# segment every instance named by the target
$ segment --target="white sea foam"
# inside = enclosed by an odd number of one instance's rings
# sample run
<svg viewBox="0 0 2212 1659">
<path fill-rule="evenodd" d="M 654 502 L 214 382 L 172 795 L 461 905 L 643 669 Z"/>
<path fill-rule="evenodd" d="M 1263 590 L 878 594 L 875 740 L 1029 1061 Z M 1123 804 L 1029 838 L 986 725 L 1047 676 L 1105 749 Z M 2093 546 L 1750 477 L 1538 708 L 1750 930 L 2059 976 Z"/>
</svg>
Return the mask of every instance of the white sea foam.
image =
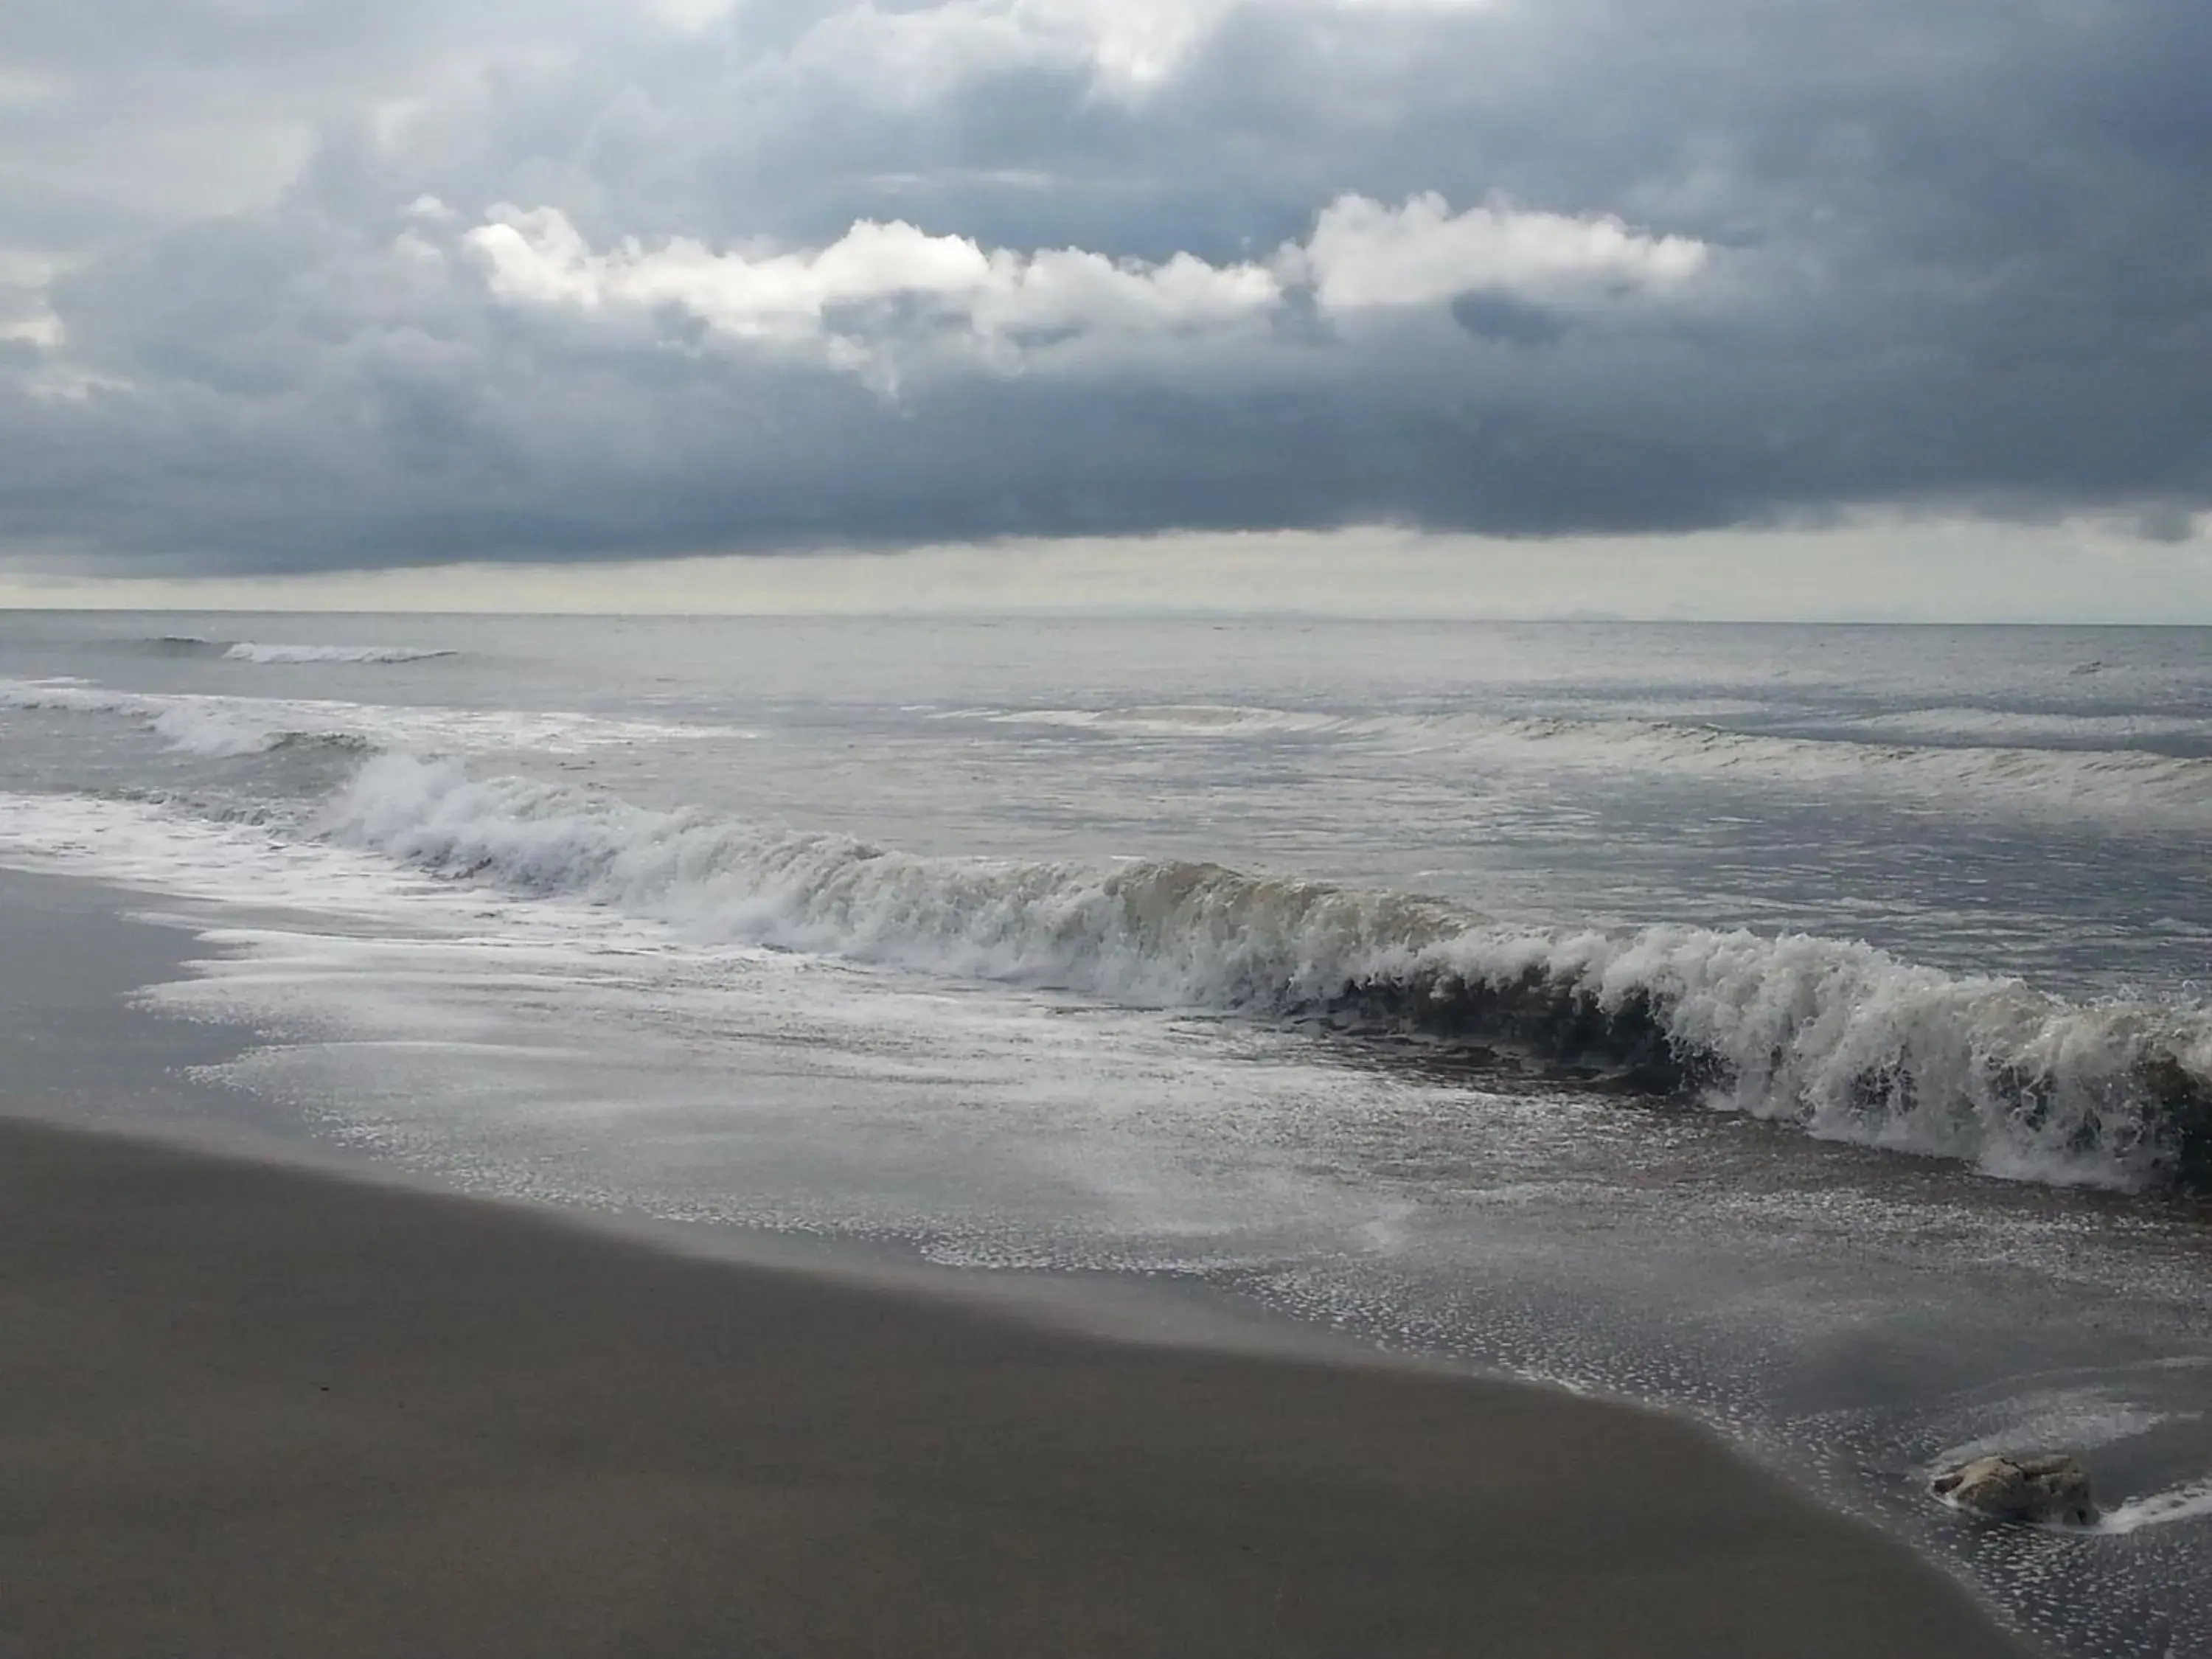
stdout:
<svg viewBox="0 0 2212 1659">
<path fill-rule="evenodd" d="M 392 646 L 333 645 L 240 641 L 230 644 L 222 654 L 228 659 L 265 665 L 343 664 L 371 665 L 401 664 L 456 655 L 452 648 Z"/>
<path fill-rule="evenodd" d="M 1952 977 L 1855 942 L 1668 927 L 1620 934 L 1503 927 L 1437 900 L 1252 877 L 1213 866 L 1152 862 L 1115 866 L 917 858 L 837 836 L 773 830 L 697 812 L 663 813 L 518 778 L 472 779 L 459 763 L 386 756 L 369 763 L 327 810 L 330 835 L 428 871 L 615 905 L 711 937 L 1019 982 L 1060 985 L 1125 1000 L 1278 1012 L 1364 1006 L 1379 997 L 1413 1024 L 1449 1037 L 1597 1047 L 1642 1029 L 1685 1061 L 1714 1105 L 1798 1123 L 1818 1135 L 1969 1160 L 1994 1173 L 2126 1185 L 2168 1173 L 2178 1150 L 2160 1091 L 2212 1090 L 2212 1012 L 2175 1005 L 2071 1005 L 2011 979 Z"/>
<path fill-rule="evenodd" d="M 1925 1474 L 1930 1481 L 1942 1471 L 1986 1455 L 2062 1449 L 2076 1455 L 2087 1454 L 2203 1417 L 2203 1412 L 2142 1404 L 2126 1382 L 2100 1381 L 2085 1387 L 2043 1390 L 2010 1400 L 1998 1410 L 1983 1432 L 1948 1446 L 1926 1465 Z M 2092 1529 L 2103 1534 L 2128 1534 L 2148 1527 L 2212 1516 L 2212 1477 L 2187 1481 L 2104 1507 Z M 2202 1364 L 2190 1355 L 2181 1364 Z M 2069 1522 L 2058 1530 L 2081 1530 Z"/>
<path fill-rule="evenodd" d="M 2128 1534 L 2152 1526 L 2212 1517 L 2212 1477 L 2128 1500 L 2102 1512 L 2096 1529 L 2103 1533 Z"/>
<path fill-rule="evenodd" d="M 396 897 L 417 914 L 426 908 L 421 901 L 439 896 L 439 886 L 419 873 L 394 869 L 387 860 L 314 841 L 289 838 L 261 823 L 209 819 L 145 801 L 68 793 L 0 793 L 0 857 L 13 866 L 64 874 L 87 875 L 117 884 L 222 904 L 295 909 L 342 916 L 371 937 L 392 920 Z M 465 913 L 449 907 L 431 920 L 447 925 Z"/>
</svg>

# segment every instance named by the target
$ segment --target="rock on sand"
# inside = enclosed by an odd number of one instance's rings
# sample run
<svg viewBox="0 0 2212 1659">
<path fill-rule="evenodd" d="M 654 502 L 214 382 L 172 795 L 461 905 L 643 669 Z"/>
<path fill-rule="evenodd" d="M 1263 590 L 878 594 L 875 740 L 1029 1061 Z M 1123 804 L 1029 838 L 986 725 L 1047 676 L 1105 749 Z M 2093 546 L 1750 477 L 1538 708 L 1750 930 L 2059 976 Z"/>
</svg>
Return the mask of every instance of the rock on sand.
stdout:
<svg viewBox="0 0 2212 1659">
<path fill-rule="evenodd" d="M 1995 1519 L 2035 1522 L 2092 1523 L 2097 1516 L 2087 1471 L 2077 1459 L 2067 1455 L 1996 1455 L 1977 1458 L 1942 1471 L 1932 1483 L 1932 1492 L 1957 1507 Z"/>
</svg>

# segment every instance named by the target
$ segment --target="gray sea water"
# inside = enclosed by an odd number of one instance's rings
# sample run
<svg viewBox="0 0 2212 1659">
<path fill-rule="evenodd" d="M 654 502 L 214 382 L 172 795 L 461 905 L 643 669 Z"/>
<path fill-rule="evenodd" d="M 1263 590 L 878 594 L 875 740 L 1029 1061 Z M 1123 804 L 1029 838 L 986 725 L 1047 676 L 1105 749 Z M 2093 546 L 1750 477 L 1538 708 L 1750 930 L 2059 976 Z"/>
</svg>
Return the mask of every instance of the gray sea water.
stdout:
<svg viewBox="0 0 2212 1659">
<path fill-rule="evenodd" d="M 1413 624 L 1258 618 L 662 620 L 15 613 L 0 617 L 0 864 L 118 883 L 197 939 L 191 970 L 145 993 L 164 1013 L 247 1025 L 258 1045 L 197 1074 L 177 1110 L 216 1090 L 299 1135 L 471 1188 L 665 1219 L 875 1239 L 956 1266 L 1177 1277 L 1368 1339 L 1690 1410 L 1972 1577 L 2007 1617 L 2070 1655 L 2212 1653 L 2212 1264 L 2205 1204 L 2212 1093 L 2212 634 L 2193 630 Z M 1934 1506 L 1928 1472 L 1972 1449 L 2051 1446 L 2090 1460 L 2107 1516 L 2094 1530 L 1990 1528 Z"/>
</svg>

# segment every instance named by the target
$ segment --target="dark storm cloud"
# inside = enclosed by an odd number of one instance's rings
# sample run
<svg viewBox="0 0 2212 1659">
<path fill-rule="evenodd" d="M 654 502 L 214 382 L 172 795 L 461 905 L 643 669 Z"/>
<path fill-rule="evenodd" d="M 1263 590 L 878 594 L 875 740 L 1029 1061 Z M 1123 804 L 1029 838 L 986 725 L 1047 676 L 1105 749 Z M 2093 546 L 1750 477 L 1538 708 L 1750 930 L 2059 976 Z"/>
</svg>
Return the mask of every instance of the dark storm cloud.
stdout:
<svg viewBox="0 0 2212 1659">
<path fill-rule="evenodd" d="M 551 3 L 412 7 L 368 34 L 353 7 L 143 1 L 136 46 L 104 46 L 74 7 L 25 2 L 1 19 L 0 128 L 57 147 L 100 121 L 140 124 L 136 154 L 76 162 L 70 191 L 102 205 L 70 221 L 38 166 L 0 167 L 0 507 L 9 543 L 142 568 L 309 568 L 464 556 L 538 556 L 1378 520 L 1521 533 L 1697 528 L 1892 503 L 2034 514 L 2115 508 L 2163 534 L 2212 499 L 2212 113 L 2197 73 L 2212 58 L 2212 9 L 2194 0 L 2092 5 L 1969 0 L 1944 8 L 1686 0 L 1498 6 L 1005 0 L 842 15 L 823 5 L 753 3 L 719 20 Z M 713 256 L 832 247 L 861 219 L 898 220 L 1011 253 L 967 288 L 841 277 L 804 302 L 761 298 L 763 270 Z M 223 168 L 224 134 L 277 133 L 291 123 L 304 157 L 280 191 Z M 551 210 L 495 246 L 483 238 L 501 206 Z M 1149 263 L 1124 268 L 1023 262 L 1059 247 Z M 1328 243 L 1316 218 L 1348 193 L 1372 202 Z M 170 211 L 147 204 L 146 167 L 178 179 Z M 896 257 L 943 262 L 960 250 L 933 242 Z"/>
</svg>

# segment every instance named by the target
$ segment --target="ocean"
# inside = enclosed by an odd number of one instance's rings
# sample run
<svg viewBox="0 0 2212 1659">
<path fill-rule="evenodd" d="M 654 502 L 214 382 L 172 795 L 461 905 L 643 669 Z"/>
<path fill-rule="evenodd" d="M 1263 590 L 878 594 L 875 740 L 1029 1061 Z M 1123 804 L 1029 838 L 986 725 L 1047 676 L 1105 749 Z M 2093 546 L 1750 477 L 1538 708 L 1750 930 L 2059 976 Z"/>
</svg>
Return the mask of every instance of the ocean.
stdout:
<svg viewBox="0 0 2212 1659">
<path fill-rule="evenodd" d="M 193 1067 L 175 1112 L 246 1111 L 267 1131 L 455 1186 L 647 1220 L 854 1241 L 973 1271 L 1123 1276 L 1379 1344 L 1685 1411 L 1969 1577 L 2008 1619 L 2067 1655 L 2212 1653 L 2212 630 L 1432 623 L 1175 617 L 663 619 L 12 612 L 0 617 L 0 865 L 104 883 L 192 939 L 190 963 L 140 994 L 161 1016 L 249 1032 L 243 1051 Z M 1972 1450 L 2049 1447 L 2087 1458 L 2106 1512 L 2094 1529 L 1989 1528 L 1933 1504 L 1928 1474 Z"/>
</svg>

